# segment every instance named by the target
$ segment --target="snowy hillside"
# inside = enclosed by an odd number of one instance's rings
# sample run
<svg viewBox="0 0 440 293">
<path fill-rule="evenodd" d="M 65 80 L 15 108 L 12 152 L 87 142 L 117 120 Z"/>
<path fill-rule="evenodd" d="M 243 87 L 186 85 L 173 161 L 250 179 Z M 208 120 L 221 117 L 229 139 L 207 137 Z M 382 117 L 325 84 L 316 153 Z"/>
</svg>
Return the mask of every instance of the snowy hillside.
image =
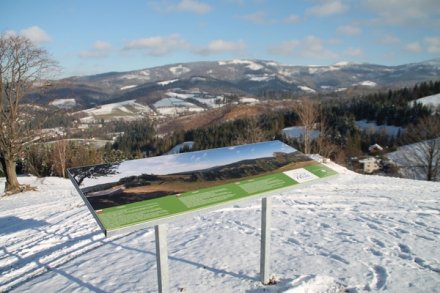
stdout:
<svg viewBox="0 0 440 293">
<path fill-rule="evenodd" d="M 416 100 L 417 103 L 421 103 L 424 105 L 430 105 L 434 107 L 436 107 L 440 105 L 440 94 L 436 94 L 436 95 L 427 96 Z"/>
<path fill-rule="evenodd" d="M 435 146 L 440 146 L 440 138 L 432 140 L 424 141 L 399 147 L 396 151 L 386 154 L 386 157 L 395 165 L 399 168 L 398 171 L 399 175 L 405 178 L 408 178 L 420 180 L 426 180 L 427 176 L 427 167 L 422 165 L 428 162 L 426 159 L 429 155 L 431 150 L 435 150 Z M 435 162 L 439 152 L 435 151 L 433 154 L 433 162 Z M 440 169 L 435 177 L 440 178 Z"/>
<path fill-rule="evenodd" d="M 341 288 L 354 292 L 438 292 L 440 280 L 440 197 L 440 184 L 387 177 L 359 175 L 333 165 L 344 174 L 332 181 L 286 191 L 274 197 L 272 218 L 271 271 L 278 280 L 278 284 L 264 287 L 259 281 L 260 200 L 255 200 L 168 224 L 168 242 L 171 292 L 340 292 Z M 154 229 L 146 229 L 106 240 L 68 179 L 21 177 L 19 181 L 37 186 L 39 191 L 0 198 L 0 291 L 25 292 L 157 292 Z M 0 183 L 3 189 L 4 178 L 0 178 Z"/>
<path fill-rule="evenodd" d="M 339 93 L 345 91 L 351 95 L 363 94 L 376 89 L 410 86 L 417 82 L 423 82 L 429 80 L 437 80 L 440 75 L 440 68 L 436 59 L 431 62 L 414 63 L 396 66 L 386 66 L 374 64 L 341 62 L 327 66 L 304 66 L 281 64 L 272 61 L 236 59 L 235 60 L 194 62 L 175 64 L 171 64 L 127 72 L 109 72 L 96 75 L 66 78 L 60 82 L 53 81 L 53 86 L 45 91 L 45 95 L 36 101 L 28 99 L 44 106 L 55 99 L 57 104 L 62 100 L 75 99 L 75 106 L 87 108 L 92 106 L 135 99 L 151 106 L 165 91 L 177 88 L 186 91 L 197 89 L 213 96 L 224 94 L 254 97 L 260 98 L 264 92 L 288 92 L 294 95 Z"/>
<path fill-rule="evenodd" d="M 134 100 L 130 100 L 122 102 L 107 104 L 85 110 L 80 112 L 87 114 L 87 117 L 81 118 L 81 122 L 88 123 L 96 121 L 105 120 L 111 120 L 126 119 L 124 120 L 138 119 L 143 117 L 145 113 L 153 114 L 152 109 L 147 106 L 138 103 Z"/>
</svg>

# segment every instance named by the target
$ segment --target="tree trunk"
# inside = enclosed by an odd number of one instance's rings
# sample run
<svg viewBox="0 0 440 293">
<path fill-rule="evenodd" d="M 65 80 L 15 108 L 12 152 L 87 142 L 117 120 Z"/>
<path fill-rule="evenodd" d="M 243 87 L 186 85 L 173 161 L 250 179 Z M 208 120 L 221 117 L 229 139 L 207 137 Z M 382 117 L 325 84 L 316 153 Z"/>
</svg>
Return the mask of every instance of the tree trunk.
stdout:
<svg viewBox="0 0 440 293">
<path fill-rule="evenodd" d="M 304 140 L 304 154 L 310 154 L 311 152 L 311 131 L 306 125 L 304 128 L 304 132 L 303 136 Z"/>
<path fill-rule="evenodd" d="M 0 161 L 6 178 L 5 191 L 5 192 L 9 192 L 14 193 L 20 191 L 20 185 L 17 178 L 16 171 L 16 164 L 14 160 L 9 160 L 4 158 L 0 158 Z"/>
<path fill-rule="evenodd" d="M 434 158 L 433 158 L 431 150 L 429 152 L 429 157 L 427 167 L 427 181 L 433 181 L 433 162 Z"/>
</svg>

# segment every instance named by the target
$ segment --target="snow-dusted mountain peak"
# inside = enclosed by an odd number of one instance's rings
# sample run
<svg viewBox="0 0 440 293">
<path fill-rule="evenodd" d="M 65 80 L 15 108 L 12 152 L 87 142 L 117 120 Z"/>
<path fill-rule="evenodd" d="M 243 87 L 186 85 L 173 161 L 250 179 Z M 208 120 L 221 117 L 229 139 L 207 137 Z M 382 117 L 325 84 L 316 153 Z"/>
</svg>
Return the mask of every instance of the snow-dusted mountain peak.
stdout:
<svg viewBox="0 0 440 293">
<path fill-rule="evenodd" d="M 366 81 L 363 87 L 388 88 L 403 85 L 412 86 L 416 83 L 429 80 L 437 80 L 440 75 L 439 61 L 435 60 L 398 66 L 386 66 L 360 63 L 342 62 L 327 66 L 299 66 L 283 65 L 272 61 L 240 59 L 233 60 L 180 63 L 127 72 L 112 72 L 96 75 L 71 78 L 66 79 L 59 83 L 53 82 L 53 86 L 45 92 L 42 104 L 58 99 L 74 98 L 78 107 L 104 104 L 109 101 L 121 101 L 129 99 L 142 99 L 147 103 L 154 103 L 161 90 L 166 90 L 175 87 L 188 91 L 197 88 L 208 94 L 215 95 L 227 94 L 251 96 L 258 98 L 263 93 L 271 92 L 277 94 L 288 92 L 299 97 L 305 93 L 297 86 L 305 86 L 316 91 L 316 95 L 332 93 L 339 94 L 339 89 L 351 89 L 350 94 L 356 94 L 363 91 L 358 82 Z M 165 81 L 179 80 L 170 84 Z"/>
<path fill-rule="evenodd" d="M 222 66 L 223 65 L 246 65 L 247 68 L 253 70 L 259 70 L 265 67 L 259 63 L 255 61 L 250 60 L 238 59 L 233 59 L 235 60 L 227 61 L 219 61 L 218 64 Z"/>
</svg>

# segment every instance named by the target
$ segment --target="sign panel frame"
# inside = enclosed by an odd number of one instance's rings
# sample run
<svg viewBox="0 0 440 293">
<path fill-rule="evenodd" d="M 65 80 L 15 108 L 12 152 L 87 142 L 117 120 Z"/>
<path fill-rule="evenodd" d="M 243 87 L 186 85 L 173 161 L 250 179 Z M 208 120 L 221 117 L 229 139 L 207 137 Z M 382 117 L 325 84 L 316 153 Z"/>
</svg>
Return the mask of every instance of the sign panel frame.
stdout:
<svg viewBox="0 0 440 293">
<path fill-rule="evenodd" d="M 68 175 L 80 195 L 104 234 L 108 237 L 175 221 L 181 218 L 219 209 L 241 201 L 267 197 L 289 189 L 295 188 L 331 178 L 339 173 L 334 170 L 309 158 L 295 149 L 279 141 L 267 142 L 228 147 L 127 161 L 115 164 L 102 164 L 68 169 Z M 152 194 L 153 198 L 147 199 L 141 198 Z M 133 202 L 125 203 L 133 198 Z M 124 204 L 118 203 L 124 200 Z"/>
<path fill-rule="evenodd" d="M 318 180 L 322 182 L 339 174 L 336 171 L 311 159 L 289 146 L 279 141 L 268 142 L 158 157 L 128 161 L 116 164 L 106 164 L 67 169 L 69 177 L 99 226 L 106 236 L 110 236 L 154 226 L 155 234 L 158 287 L 159 293 L 169 293 L 169 277 L 167 239 L 167 223 L 182 218 L 229 206 L 234 202 L 262 198 L 261 220 L 260 267 L 260 281 L 265 285 L 270 282 L 270 253 L 272 194 L 278 194 L 285 190 L 314 183 Z M 168 210 L 161 205 L 163 200 L 171 211 L 171 205 L 180 205 L 180 209 L 176 209 L 170 214 L 166 214 Z M 92 179 L 84 188 L 80 187 L 87 178 Z M 169 190 L 170 186 L 178 187 L 184 191 Z M 166 165 L 158 168 L 152 162 Z M 90 197 L 97 197 L 101 200 L 90 201 Z M 179 166 L 179 158 L 187 163 Z M 156 173 L 147 173 L 151 169 L 155 169 Z M 139 191 L 140 186 L 141 199 L 135 191 Z M 166 168 L 167 162 L 174 162 Z M 92 180 L 100 177 L 105 180 Z M 120 201 L 127 202 L 125 204 L 119 205 Z M 194 188 L 194 186 L 202 186 L 205 188 Z M 127 213 L 134 214 L 124 218 Z M 103 215 L 110 215 L 110 220 Z M 167 183 L 167 187 L 159 186 Z M 121 165 L 125 165 L 125 169 Z"/>
</svg>

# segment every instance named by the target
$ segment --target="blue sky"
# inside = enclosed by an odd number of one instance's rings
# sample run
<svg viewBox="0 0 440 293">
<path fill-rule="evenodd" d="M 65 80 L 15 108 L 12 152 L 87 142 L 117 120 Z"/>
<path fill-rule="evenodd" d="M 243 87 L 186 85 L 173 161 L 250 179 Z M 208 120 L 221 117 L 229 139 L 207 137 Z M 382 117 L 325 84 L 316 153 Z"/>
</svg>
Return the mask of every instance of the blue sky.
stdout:
<svg viewBox="0 0 440 293">
<path fill-rule="evenodd" d="M 93 74 L 111 71 L 128 71 L 167 64 L 211 60 L 225 60 L 241 58 L 271 60 L 290 65 L 327 65 L 341 61 L 364 62 L 388 65 L 395 65 L 422 61 L 440 57 L 440 0 L 246 0 L 85 0 L 40 0 L 36 1 L 22 0 L 0 0 L 0 32 L 22 34 L 29 37 L 38 45 L 46 48 L 53 58 L 59 62 L 63 70 L 62 76 Z"/>
</svg>

